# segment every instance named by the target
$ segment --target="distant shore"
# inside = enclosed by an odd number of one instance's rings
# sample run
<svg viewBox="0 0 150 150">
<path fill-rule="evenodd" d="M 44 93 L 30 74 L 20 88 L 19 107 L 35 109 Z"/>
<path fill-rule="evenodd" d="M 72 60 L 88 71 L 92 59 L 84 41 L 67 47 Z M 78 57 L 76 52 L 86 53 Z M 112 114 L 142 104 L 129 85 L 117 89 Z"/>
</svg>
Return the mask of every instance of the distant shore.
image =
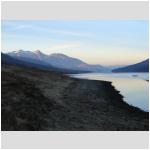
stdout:
<svg viewBox="0 0 150 150">
<path fill-rule="evenodd" d="M 149 131 L 149 113 L 141 110 L 135 107 L 129 105 L 123 101 L 123 97 L 119 93 L 112 85 L 111 82 L 80 79 L 72 78 L 61 74 L 43 70 L 24 68 L 16 67 L 14 66 L 2 65 L 2 131 L 18 130 L 41 131 L 110 131 Z"/>
</svg>

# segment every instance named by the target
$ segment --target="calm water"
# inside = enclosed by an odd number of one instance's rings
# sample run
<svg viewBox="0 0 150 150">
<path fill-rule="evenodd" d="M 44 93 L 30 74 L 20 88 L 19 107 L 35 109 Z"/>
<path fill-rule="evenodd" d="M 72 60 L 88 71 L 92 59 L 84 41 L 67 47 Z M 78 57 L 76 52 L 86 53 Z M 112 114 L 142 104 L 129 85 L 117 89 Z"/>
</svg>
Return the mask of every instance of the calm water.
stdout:
<svg viewBox="0 0 150 150">
<path fill-rule="evenodd" d="M 71 75 L 72 77 L 79 78 L 94 80 L 100 80 L 107 81 L 111 81 L 113 86 L 124 96 L 124 101 L 125 101 L 129 104 L 137 107 L 145 111 L 149 111 L 149 82 L 145 80 L 149 80 L 149 74 L 147 73 L 87 73 L 85 74 L 75 74 Z"/>
</svg>

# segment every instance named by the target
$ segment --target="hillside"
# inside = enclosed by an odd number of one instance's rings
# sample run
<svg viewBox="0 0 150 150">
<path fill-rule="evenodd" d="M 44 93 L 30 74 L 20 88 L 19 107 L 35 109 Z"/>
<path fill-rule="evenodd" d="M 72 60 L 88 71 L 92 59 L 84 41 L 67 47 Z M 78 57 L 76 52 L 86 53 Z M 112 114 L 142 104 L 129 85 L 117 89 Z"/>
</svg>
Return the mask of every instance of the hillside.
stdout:
<svg viewBox="0 0 150 150">
<path fill-rule="evenodd" d="M 38 50 L 31 52 L 33 51 L 29 51 L 19 50 L 17 51 L 15 51 L 7 53 L 9 55 L 15 58 L 22 60 L 27 60 L 31 62 L 44 62 L 49 64 L 57 68 L 69 69 L 74 70 L 86 71 L 93 72 L 110 72 L 110 69 L 101 65 L 92 65 L 88 64 L 83 61 L 79 59 L 75 58 L 59 53 L 55 53 L 48 55 L 45 54 Z"/>
<path fill-rule="evenodd" d="M 112 72 L 149 72 L 149 59 L 146 60 L 135 64 L 120 68 L 112 70 Z"/>
<path fill-rule="evenodd" d="M 67 73 L 65 74 L 70 73 L 70 74 L 73 73 L 71 74 L 80 73 L 86 73 L 86 71 L 81 71 L 77 70 L 67 69 L 57 68 L 41 60 L 27 59 L 22 57 L 22 58 L 17 57 L 13 57 L 3 53 L 1 53 L 1 60 L 2 64 L 6 64 L 19 66 L 31 68 L 35 68 L 44 69 L 52 71 L 54 71 L 62 73 Z"/>
<path fill-rule="evenodd" d="M 130 106 L 122 100 L 122 96 L 113 87 L 110 82 L 75 79 L 74 79 L 52 71 L 42 70 L 37 69 L 33 68 L 27 68 L 14 66 L 6 64 L 2 64 L 1 71 L 2 82 L 1 87 L 2 91 L 1 92 L 2 97 L 1 98 L 1 123 L 2 131 L 119 131 L 117 130 L 124 131 L 148 131 L 149 125 L 148 117 L 148 113 L 142 111 L 134 107 Z"/>
</svg>

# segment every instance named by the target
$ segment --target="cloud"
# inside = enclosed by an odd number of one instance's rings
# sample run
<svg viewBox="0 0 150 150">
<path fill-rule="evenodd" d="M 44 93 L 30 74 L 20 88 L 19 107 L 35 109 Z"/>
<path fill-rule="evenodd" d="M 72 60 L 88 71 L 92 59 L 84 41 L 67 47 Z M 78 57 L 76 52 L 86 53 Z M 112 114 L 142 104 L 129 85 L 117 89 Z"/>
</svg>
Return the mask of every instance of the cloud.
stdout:
<svg viewBox="0 0 150 150">
<path fill-rule="evenodd" d="M 92 36 L 93 34 L 89 32 L 76 32 L 63 30 L 49 30 L 47 31 L 51 32 L 64 35 L 78 36 L 87 36 L 85 37 L 89 36 Z"/>
<path fill-rule="evenodd" d="M 40 32 L 51 33 L 55 34 L 59 35 L 57 34 L 62 35 L 77 36 L 85 36 L 83 37 L 91 36 L 94 34 L 90 32 L 83 32 L 71 31 L 67 30 L 55 29 L 50 29 L 47 27 L 48 28 L 44 27 L 30 27 L 30 29 L 35 31 Z"/>
<path fill-rule="evenodd" d="M 2 27 L 4 27 L 4 29 L 8 29 L 12 31 L 15 31 L 23 29 L 27 29 L 32 28 L 32 25 L 28 24 L 19 24 L 15 21 L 2 21 Z"/>
<path fill-rule="evenodd" d="M 30 25 L 19 25 L 15 27 L 14 30 L 19 30 L 26 29 L 30 29 L 34 28 Z"/>
<path fill-rule="evenodd" d="M 79 47 L 83 44 L 79 42 L 71 42 L 73 43 L 68 43 L 58 44 L 48 48 L 47 50 L 62 50 L 74 48 L 75 48 Z"/>
<path fill-rule="evenodd" d="M 20 23 L 13 21 L 15 22 L 9 22 L 5 21 L 7 22 L 3 22 L 2 26 L 5 27 L 5 26 L 8 27 L 3 29 L 6 31 L 13 32 L 23 30 L 27 30 L 36 31 L 38 33 L 44 32 L 47 33 L 51 33 L 59 35 L 63 35 L 76 36 L 82 36 L 86 37 L 88 36 L 92 36 L 93 34 L 92 32 L 88 32 L 74 31 L 66 30 L 62 29 L 58 29 L 52 28 L 54 29 L 49 28 L 49 26 L 43 26 L 36 24 L 38 25 L 25 23 L 23 24 L 24 23 Z"/>
</svg>

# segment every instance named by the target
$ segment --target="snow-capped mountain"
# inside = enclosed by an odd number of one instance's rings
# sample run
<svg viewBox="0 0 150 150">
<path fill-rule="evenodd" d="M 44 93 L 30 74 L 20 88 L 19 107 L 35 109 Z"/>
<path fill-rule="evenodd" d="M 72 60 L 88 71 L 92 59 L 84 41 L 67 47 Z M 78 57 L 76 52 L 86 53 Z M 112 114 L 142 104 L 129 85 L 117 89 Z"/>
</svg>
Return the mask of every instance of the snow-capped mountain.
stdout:
<svg viewBox="0 0 150 150">
<path fill-rule="evenodd" d="M 33 59 L 44 60 L 46 56 L 46 55 L 42 53 L 38 50 L 34 51 L 34 52 L 22 50 L 17 50 L 19 51 L 15 51 L 7 53 L 9 55 L 13 57 L 22 58 L 22 57 L 25 58 Z"/>
<path fill-rule="evenodd" d="M 3 53 L 1 53 L 1 64 L 8 65 L 10 65 L 22 67 L 33 68 L 44 69 L 52 71 L 57 72 L 68 74 L 84 73 L 87 73 L 87 71 L 82 71 L 76 70 L 66 69 L 54 67 L 50 65 L 47 63 L 41 61 L 31 62 L 31 61 L 29 62 L 27 58 L 26 60 L 24 59 L 25 60 L 18 59 Z"/>
<path fill-rule="evenodd" d="M 76 58 L 70 57 L 66 55 L 58 53 L 54 53 L 49 55 L 47 55 L 38 50 L 32 52 L 30 51 L 18 50 L 20 51 L 15 51 L 7 53 L 9 55 L 16 58 L 23 60 L 27 60 L 31 62 L 37 61 L 40 62 L 40 61 L 45 62 L 55 67 L 67 69 L 80 70 L 84 71 L 99 72 L 110 72 L 110 69 L 107 68 L 100 65 L 91 65 L 86 63 L 81 60 Z"/>
</svg>

